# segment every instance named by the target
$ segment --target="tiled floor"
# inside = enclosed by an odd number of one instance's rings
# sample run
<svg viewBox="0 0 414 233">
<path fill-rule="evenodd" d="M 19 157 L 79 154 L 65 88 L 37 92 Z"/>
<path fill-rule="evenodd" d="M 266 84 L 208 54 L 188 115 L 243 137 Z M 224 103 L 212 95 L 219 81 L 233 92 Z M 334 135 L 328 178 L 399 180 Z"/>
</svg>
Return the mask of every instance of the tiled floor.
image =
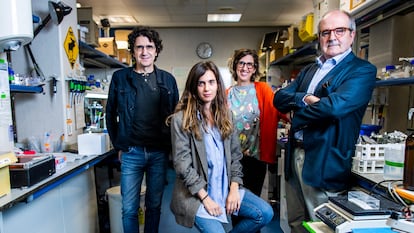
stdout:
<svg viewBox="0 0 414 233">
<path fill-rule="evenodd" d="M 177 224 L 169 206 L 170 206 L 171 196 L 172 191 L 175 177 L 175 173 L 173 169 L 169 168 L 167 175 L 167 180 L 168 184 L 166 185 L 163 197 L 159 233 L 198 233 L 198 230 L 194 228 L 193 229 L 187 228 Z M 261 230 L 261 233 L 276 233 L 283 232 L 279 226 L 279 220 L 277 211 L 275 211 L 275 215 L 274 220 Z M 111 184 L 99 184 L 105 186 L 100 189 L 108 187 L 119 185 L 119 173 L 114 168 L 114 179 L 111 179 Z M 103 224 L 101 218 L 101 233 L 109 233 L 109 218 L 104 216 Z M 103 168 L 102 172 L 97 170 L 97 177 L 106 176 L 107 172 L 106 168 Z M 108 208 L 102 206 L 99 208 Z M 104 209 L 103 212 L 109 211 Z M 99 192 L 104 192 L 104 189 Z"/>
</svg>

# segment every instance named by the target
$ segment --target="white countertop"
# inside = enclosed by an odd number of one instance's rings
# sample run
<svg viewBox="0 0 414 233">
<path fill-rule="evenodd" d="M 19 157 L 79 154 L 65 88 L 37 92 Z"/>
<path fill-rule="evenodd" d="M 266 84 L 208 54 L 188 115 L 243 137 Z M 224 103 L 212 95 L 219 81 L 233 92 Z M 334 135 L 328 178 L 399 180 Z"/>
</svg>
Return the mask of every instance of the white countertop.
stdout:
<svg viewBox="0 0 414 233">
<path fill-rule="evenodd" d="M 37 198 L 43 194 L 69 179 L 74 176 L 88 169 L 108 156 L 112 152 L 107 152 L 107 153 L 100 155 L 81 156 L 81 155 L 70 153 L 52 153 L 57 156 L 60 155 L 65 155 L 67 159 L 66 161 L 66 165 L 60 169 L 56 169 L 56 173 L 37 183 L 29 187 L 17 188 L 11 189 L 11 193 L 4 196 L 0 197 L 0 211 L 10 208 L 14 205 L 19 202 L 29 202 Z"/>
</svg>

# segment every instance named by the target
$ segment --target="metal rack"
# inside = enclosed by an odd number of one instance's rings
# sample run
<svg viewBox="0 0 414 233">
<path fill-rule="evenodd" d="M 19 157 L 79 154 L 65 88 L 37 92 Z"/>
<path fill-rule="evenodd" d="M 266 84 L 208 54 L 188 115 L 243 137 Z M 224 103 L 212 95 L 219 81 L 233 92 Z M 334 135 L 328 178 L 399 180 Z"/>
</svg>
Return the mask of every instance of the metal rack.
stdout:
<svg viewBox="0 0 414 233">
<path fill-rule="evenodd" d="M 128 67 L 127 65 L 122 63 L 116 59 L 108 55 L 81 41 L 79 41 L 79 51 L 81 56 L 83 56 L 81 59 L 83 62 L 85 68 L 123 68 Z"/>
</svg>

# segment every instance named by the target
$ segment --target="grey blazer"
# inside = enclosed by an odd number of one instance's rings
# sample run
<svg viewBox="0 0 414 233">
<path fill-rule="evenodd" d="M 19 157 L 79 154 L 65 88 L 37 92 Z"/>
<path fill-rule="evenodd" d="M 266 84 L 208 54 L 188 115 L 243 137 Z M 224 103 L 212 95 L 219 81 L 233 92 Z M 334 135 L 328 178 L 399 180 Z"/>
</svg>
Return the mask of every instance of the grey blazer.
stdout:
<svg viewBox="0 0 414 233">
<path fill-rule="evenodd" d="M 172 147 L 173 162 L 176 173 L 176 177 L 170 206 L 173 213 L 178 224 L 188 227 L 193 227 L 196 213 L 201 203 L 197 193 L 203 188 L 207 191 L 208 175 L 208 169 L 207 158 L 204 141 L 196 139 L 194 134 L 183 132 L 181 128 L 183 115 L 181 111 L 172 116 L 171 125 Z M 243 175 L 240 160 L 242 156 L 240 149 L 240 143 L 237 134 L 234 132 L 230 137 L 224 140 L 224 150 L 226 157 L 227 174 L 229 179 L 229 183 L 236 182 L 243 185 L 242 177 Z"/>
</svg>

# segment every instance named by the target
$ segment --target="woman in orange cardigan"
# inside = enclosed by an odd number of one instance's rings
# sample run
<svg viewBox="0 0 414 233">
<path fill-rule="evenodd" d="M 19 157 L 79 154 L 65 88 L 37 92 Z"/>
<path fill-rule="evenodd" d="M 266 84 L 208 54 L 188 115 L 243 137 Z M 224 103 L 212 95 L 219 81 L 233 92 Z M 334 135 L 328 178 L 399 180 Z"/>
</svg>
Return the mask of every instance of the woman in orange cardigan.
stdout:
<svg viewBox="0 0 414 233">
<path fill-rule="evenodd" d="M 251 190 L 255 194 L 260 196 L 267 169 L 267 164 L 272 164 L 276 163 L 276 144 L 278 123 L 281 117 L 287 121 L 287 117 L 276 110 L 273 105 L 273 91 L 267 83 L 263 82 L 254 82 L 259 76 L 259 67 L 258 56 L 255 50 L 247 49 L 240 49 L 235 51 L 233 57 L 229 63 L 229 67 L 236 84 L 227 89 L 228 103 L 232 111 L 234 120 L 234 126 L 238 132 L 242 151 L 244 156 L 241 162 L 243 166 L 244 179 L 244 186 Z"/>
</svg>

